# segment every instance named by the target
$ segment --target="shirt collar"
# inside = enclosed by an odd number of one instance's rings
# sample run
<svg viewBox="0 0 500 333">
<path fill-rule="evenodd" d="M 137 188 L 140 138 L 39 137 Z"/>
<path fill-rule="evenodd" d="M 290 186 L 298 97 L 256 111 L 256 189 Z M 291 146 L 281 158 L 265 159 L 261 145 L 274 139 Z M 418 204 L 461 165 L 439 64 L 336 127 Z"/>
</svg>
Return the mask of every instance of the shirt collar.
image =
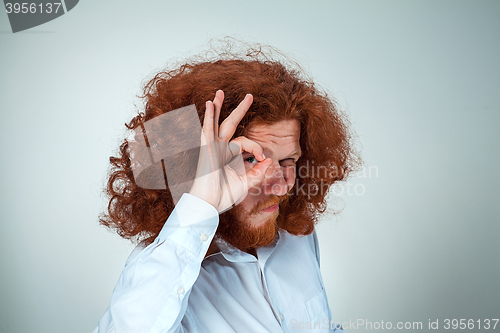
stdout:
<svg viewBox="0 0 500 333">
<path fill-rule="evenodd" d="M 209 256 L 215 255 L 220 253 L 227 261 L 234 262 L 254 262 L 258 261 L 262 268 L 267 260 L 271 255 L 275 248 L 278 246 L 282 231 L 280 230 L 275 239 L 273 243 L 263 247 L 257 248 L 256 253 L 257 251 L 258 260 L 256 257 L 237 248 L 228 243 L 224 240 L 218 237 L 213 239 L 219 251 Z"/>
</svg>

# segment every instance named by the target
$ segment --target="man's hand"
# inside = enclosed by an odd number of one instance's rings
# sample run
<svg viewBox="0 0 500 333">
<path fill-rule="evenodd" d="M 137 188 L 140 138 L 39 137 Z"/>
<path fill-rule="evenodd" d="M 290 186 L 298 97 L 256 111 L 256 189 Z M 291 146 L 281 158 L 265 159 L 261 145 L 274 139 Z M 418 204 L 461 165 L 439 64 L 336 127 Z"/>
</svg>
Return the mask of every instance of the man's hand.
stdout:
<svg viewBox="0 0 500 333">
<path fill-rule="evenodd" d="M 230 141 L 239 123 L 253 102 L 253 96 L 249 93 L 223 122 L 218 127 L 219 117 L 224 97 L 223 90 L 218 90 L 213 102 L 207 100 L 201 138 L 201 146 L 197 172 L 197 176 L 189 193 L 202 199 L 215 207 L 220 213 L 230 208 L 247 194 L 248 189 L 259 184 L 264 180 L 267 168 L 272 164 L 272 160 L 265 157 L 261 146 L 245 137 L 241 136 Z M 260 162 L 246 173 L 242 160 L 239 164 L 238 170 L 231 166 L 238 166 L 238 162 L 230 161 L 233 157 L 242 153 L 244 151 L 250 152 Z"/>
</svg>

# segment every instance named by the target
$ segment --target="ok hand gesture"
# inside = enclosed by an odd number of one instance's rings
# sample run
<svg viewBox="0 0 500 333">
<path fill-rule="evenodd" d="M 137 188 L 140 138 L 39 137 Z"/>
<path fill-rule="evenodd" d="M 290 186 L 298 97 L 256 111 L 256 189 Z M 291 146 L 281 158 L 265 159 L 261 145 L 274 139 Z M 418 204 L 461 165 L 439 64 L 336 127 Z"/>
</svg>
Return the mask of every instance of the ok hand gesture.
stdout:
<svg viewBox="0 0 500 333">
<path fill-rule="evenodd" d="M 249 188 L 260 184 L 264 179 L 267 168 L 272 164 L 272 160 L 265 157 L 261 146 L 245 137 L 241 136 L 230 141 L 239 123 L 253 102 L 253 96 L 249 93 L 223 122 L 218 126 L 220 113 L 224 98 L 223 90 L 218 90 L 213 101 L 207 101 L 201 137 L 201 146 L 196 178 L 189 193 L 202 199 L 215 207 L 221 213 L 230 208 L 247 194 Z M 240 154 L 244 151 L 249 152 L 260 162 L 247 172 L 244 168 L 242 159 Z"/>
</svg>

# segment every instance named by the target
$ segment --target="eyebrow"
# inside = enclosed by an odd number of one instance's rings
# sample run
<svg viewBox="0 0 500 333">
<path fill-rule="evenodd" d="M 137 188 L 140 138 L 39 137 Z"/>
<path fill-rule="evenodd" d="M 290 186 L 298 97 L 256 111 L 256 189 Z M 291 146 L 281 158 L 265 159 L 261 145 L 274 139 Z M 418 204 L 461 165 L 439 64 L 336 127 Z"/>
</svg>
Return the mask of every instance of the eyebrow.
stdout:
<svg viewBox="0 0 500 333">
<path fill-rule="evenodd" d="M 302 152 L 301 150 L 297 150 L 292 153 L 288 155 L 289 156 L 281 160 L 284 160 L 292 158 L 295 156 L 297 156 L 297 159 L 301 157 L 302 156 Z M 247 154 L 252 155 L 254 154 L 245 151 L 241 154 Z M 264 149 L 263 151 L 265 155 L 267 149 Z"/>
<path fill-rule="evenodd" d="M 290 159 L 298 160 L 301 156 L 302 155 L 301 152 L 297 151 L 294 151 L 292 154 L 288 155 L 289 156 L 279 161 L 284 161 Z M 296 158 L 296 159 L 294 158 L 295 156 Z"/>
</svg>

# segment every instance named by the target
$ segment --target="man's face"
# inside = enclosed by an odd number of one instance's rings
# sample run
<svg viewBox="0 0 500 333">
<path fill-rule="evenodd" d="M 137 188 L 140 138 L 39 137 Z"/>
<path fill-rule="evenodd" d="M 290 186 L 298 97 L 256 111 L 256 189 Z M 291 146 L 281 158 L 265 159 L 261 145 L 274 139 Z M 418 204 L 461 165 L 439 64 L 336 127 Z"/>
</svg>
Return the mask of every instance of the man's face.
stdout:
<svg viewBox="0 0 500 333">
<path fill-rule="evenodd" d="M 286 204 L 288 198 L 286 194 L 293 186 L 295 182 L 295 165 L 301 154 L 299 141 L 300 137 L 300 124 L 298 120 L 283 120 L 270 125 L 252 125 L 247 132 L 247 137 L 261 146 L 265 156 L 272 159 L 272 164 L 267 170 L 263 182 L 259 185 L 250 189 L 245 198 L 235 208 L 225 213 L 225 218 L 221 218 L 220 236 L 233 245 L 241 249 L 247 249 L 266 245 L 273 241 L 278 230 L 276 222 L 281 205 Z M 254 167 L 258 162 L 251 153 L 243 152 L 245 167 L 247 171 Z"/>
</svg>

